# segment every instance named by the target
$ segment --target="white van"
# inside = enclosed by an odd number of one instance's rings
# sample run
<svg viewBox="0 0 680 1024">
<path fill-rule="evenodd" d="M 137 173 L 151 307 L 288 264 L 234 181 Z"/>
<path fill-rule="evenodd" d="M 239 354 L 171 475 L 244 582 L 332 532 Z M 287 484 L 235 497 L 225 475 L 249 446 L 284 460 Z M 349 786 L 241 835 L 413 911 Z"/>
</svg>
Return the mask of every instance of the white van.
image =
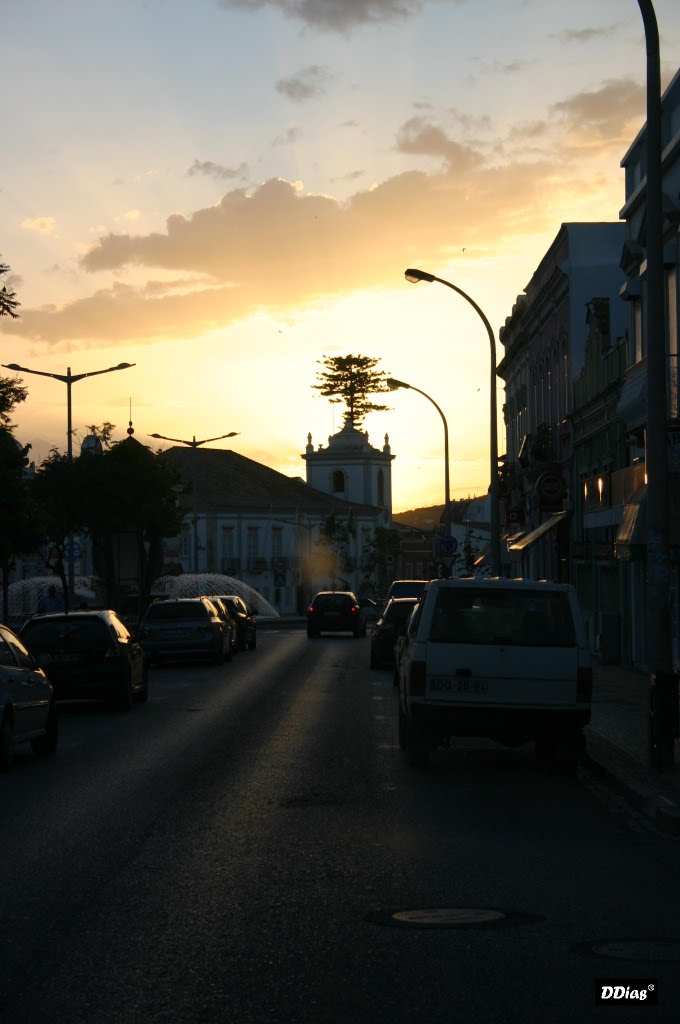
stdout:
<svg viewBox="0 0 680 1024">
<path fill-rule="evenodd" d="M 399 741 L 411 764 L 424 765 L 432 748 L 454 736 L 486 737 L 512 746 L 535 740 L 539 754 L 575 762 L 583 745 L 582 729 L 589 722 L 592 687 L 591 659 L 573 586 L 528 580 L 463 578 L 430 581 L 410 620 L 398 666 L 400 695 L 399 718 Z"/>
</svg>

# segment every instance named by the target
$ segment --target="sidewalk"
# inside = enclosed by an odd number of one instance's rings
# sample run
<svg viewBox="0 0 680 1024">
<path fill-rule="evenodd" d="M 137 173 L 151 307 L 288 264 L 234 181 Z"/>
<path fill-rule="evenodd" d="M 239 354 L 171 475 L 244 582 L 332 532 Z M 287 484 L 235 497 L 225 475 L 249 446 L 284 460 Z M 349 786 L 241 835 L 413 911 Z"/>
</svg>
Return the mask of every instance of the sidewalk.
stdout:
<svg viewBox="0 0 680 1024">
<path fill-rule="evenodd" d="M 651 818 L 658 828 L 675 835 L 680 835 L 680 744 L 676 741 L 675 765 L 660 772 L 649 766 L 648 735 L 649 707 L 649 678 L 646 673 L 621 665 L 603 665 L 594 660 L 592 711 L 590 726 L 586 727 L 587 765 L 592 771 L 603 776 L 639 811 Z"/>
</svg>

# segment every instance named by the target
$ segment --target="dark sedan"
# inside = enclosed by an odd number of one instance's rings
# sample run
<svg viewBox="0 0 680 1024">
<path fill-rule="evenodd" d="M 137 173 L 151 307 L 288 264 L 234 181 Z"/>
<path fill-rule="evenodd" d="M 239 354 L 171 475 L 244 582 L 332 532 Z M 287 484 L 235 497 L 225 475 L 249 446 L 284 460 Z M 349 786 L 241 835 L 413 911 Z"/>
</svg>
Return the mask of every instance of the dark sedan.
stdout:
<svg viewBox="0 0 680 1024">
<path fill-rule="evenodd" d="M 38 667 L 34 659 L 20 639 L 6 626 L 0 625 L 0 771 L 8 771 L 13 764 L 15 744 L 29 741 L 35 753 L 49 755 L 55 752 L 58 739 L 58 729 L 54 695 L 53 690 L 43 670 Z"/>
<path fill-rule="evenodd" d="M 397 639 L 404 633 L 411 614 L 419 599 L 415 597 L 391 598 L 371 632 L 370 668 L 374 669 L 383 666 L 394 667 L 394 646 Z"/>
<path fill-rule="evenodd" d="M 207 658 L 216 663 L 220 663 L 231 656 L 230 633 L 213 602 L 204 597 L 178 599 L 174 598 L 155 601 L 148 608 L 140 624 L 139 633 L 140 642 L 150 661 L 159 661 L 163 658 L 183 658 L 188 657 Z"/>
<path fill-rule="evenodd" d="M 28 620 L 21 631 L 21 637 L 45 672 L 53 687 L 57 699 L 106 699 L 122 710 L 130 709 L 134 699 L 146 701 L 148 697 L 148 665 L 143 651 L 113 610 L 88 610 L 37 615 Z"/>
<path fill-rule="evenodd" d="M 351 632 L 354 637 L 366 636 L 366 616 L 357 598 L 351 591 L 327 591 L 317 593 L 308 608 L 307 615 L 307 637 L 318 637 L 321 632 Z"/>
</svg>

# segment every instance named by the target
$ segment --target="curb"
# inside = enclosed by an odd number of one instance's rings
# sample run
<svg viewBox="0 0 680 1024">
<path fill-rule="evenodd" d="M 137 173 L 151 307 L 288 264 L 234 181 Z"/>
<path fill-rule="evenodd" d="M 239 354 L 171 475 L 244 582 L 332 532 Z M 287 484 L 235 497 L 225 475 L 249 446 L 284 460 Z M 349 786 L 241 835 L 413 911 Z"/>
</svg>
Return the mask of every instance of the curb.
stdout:
<svg viewBox="0 0 680 1024">
<path fill-rule="evenodd" d="M 656 777 L 622 750 L 600 735 L 592 732 L 586 738 L 586 751 L 583 757 L 584 767 L 603 780 L 624 798 L 632 808 L 646 816 L 660 831 L 673 836 L 680 836 L 680 804 L 675 794 L 661 791 L 665 788 L 662 773 Z"/>
</svg>

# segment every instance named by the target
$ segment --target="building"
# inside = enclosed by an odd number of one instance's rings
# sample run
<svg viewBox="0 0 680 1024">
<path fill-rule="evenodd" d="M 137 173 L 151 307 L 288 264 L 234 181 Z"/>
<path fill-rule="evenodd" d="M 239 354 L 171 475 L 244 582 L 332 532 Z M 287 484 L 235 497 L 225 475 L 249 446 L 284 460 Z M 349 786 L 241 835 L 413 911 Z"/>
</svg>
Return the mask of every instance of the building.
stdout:
<svg viewBox="0 0 680 1024">
<path fill-rule="evenodd" d="M 611 332 L 615 337 L 624 334 L 626 319 L 618 295 L 623 276 L 618 264 L 625 237 L 625 226 L 617 223 L 564 223 L 499 333 L 505 352 L 497 371 L 505 383 L 506 400 L 503 407 L 506 435 L 506 450 L 502 478 L 505 519 L 509 529 L 508 552 L 516 576 L 570 580 L 570 511 L 573 505 L 572 428 L 568 418 L 573 408 L 573 384 L 584 368 L 593 298 L 609 302 Z"/>
<path fill-rule="evenodd" d="M 347 424 L 329 440 L 328 448 L 313 449 L 310 434 L 303 458 L 307 463 L 307 483 L 298 478 L 291 478 L 232 451 L 174 446 L 161 454 L 186 482 L 188 492 L 178 496 L 186 511 L 185 526 L 179 538 L 165 544 L 166 571 L 225 573 L 249 584 L 283 613 L 301 613 L 315 591 L 335 586 L 369 596 L 375 588 L 372 558 L 376 528 L 391 525 L 391 455 L 387 438 L 382 452 L 369 445 L 367 435 Z"/>
<path fill-rule="evenodd" d="M 625 174 L 625 203 L 619 214 L 627 228 L 620 264 L 626 278 L 620 292 L 628 315 L 626 362 L 618 405 L 618 413 L 624 425 L 627 456 L 622 482 L 628 485 L 610 489 L 612 514 L 620 523 L 614 542 L 614 552 L 621 569 L 622 657 L 630 663 L 645 664 L 646 582 L 646 479 L 644 473 L 647 406 L 647 350 L 649 339 L 645 336 L 646 270 L 646 124 L 638 134 L 621 161 Z M 662 171 L 665 298 L 665 349 L 667 357 L 667 391 L 659 400 L 665 402 L 668 428 L 670 545 L 673 565 L 671 592 L 669 596 L 672 617 L 673 659 L 676 666 L 680 663 L 680 614 L 678 601 L 680 548 L 680 494 L 680 436 L 678 354 L 680 228 L 680 70 L 662 95 Z"/>
</svg>

